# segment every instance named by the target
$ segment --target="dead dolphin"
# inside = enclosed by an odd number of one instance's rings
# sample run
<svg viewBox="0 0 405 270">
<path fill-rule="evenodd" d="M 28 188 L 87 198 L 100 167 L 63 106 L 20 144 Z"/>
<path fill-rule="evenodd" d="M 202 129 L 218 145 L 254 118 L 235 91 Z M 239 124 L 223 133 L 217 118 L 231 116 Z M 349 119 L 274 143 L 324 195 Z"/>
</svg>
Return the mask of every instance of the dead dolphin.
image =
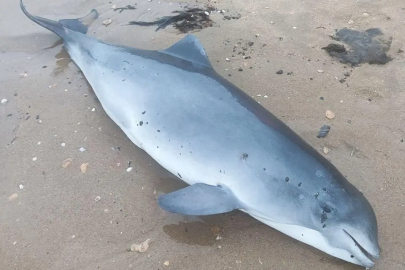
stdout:
<svg viewBox="0 0 405 270">
<path fill-rule="evenodd" d="M 60 36 L 70 56 L 82 71 L 93 89 L 107 114 L 122 129 L 132 142 L 145 151 L 166 169 L 190 185 L 183 189 L 158 197 L 159 205 L 165 210 L 186 215 L 212 215 L 239 209 L 268 225 L 296 239 L 343 260 L 367 267 L 373 267 L 372 257 L 378 258 L 380 253 L 378 242 L 376 216 L 367 199 L 328 161 L 287 126 L 249 96 L 214 71 L 201 44 L 194 36 L 189 35 L 169 48 L 161 51 L 143 50 L 105 43 L 86 35 L 87 25 L 98 17 L 95 10 L 82 19 L 54 21 L 30 15 L 21 3 L 21 8 L 30 19 Z"/>
</svg>

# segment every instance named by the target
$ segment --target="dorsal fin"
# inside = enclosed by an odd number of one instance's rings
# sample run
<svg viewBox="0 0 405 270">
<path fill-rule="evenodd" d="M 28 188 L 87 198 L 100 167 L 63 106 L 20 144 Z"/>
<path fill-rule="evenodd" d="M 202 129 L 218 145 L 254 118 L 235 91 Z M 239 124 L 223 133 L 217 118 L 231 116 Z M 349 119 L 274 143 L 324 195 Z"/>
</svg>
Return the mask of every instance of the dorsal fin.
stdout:
<svg viewBox="0 0 405 270">
<path fill-rule="evenodd" d="M 202 45 L 196 37 L 192 35 L 188 35 L 167 49 L 160 52 L 162 52 L 182 59 L 211 68 L 212 68 L 211 64 L 204 49 Z"/>
</svg>

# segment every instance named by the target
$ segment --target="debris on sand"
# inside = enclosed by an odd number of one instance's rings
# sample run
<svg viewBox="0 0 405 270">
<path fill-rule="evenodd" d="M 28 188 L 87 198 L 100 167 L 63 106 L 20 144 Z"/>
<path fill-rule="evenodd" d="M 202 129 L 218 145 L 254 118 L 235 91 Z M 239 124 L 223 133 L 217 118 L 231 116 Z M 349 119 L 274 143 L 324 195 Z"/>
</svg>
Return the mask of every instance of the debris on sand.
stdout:
<svg viewBox="0 0 405 270">
<path fill-rule="evenodd" d="M 119 11 L 119 13 L 123 12 L 125 10 L 134 10 L 136 9 L 135 6 L 128 5 L 123 7 L 117 7 L 119 8 L 114 7 L 114 11 L 120 10 Z"/>
<path fill-rule="evenodd" d="M 66 168 L 70 166 L 73 160 L 70 158 L 68 158 L 64 160 L 62 166 L 64 168 Z"/>
<path fill-rule="evenodd" d="M 18 198 L 18 194 L 16 193 L 14 193 L 10 196 L 9 196 L 8 200 L 11 201 L 16 200 L 14 199 Z"/>
<path fill-rule="evenodd" d="M 330 130 L 330 126 L 325 125 L 321 127 L 320 131 L 319 131 L 317 136 L 318 138 L 322 138 L 326 137 Z"/>
<path fill-rule="evenodd" d="M 83 174 L 87 172 L 87 168 L 89 164 L 90 163 L 83 163 L 80 167 L 80 169 Z"/>
<path fill-rule="evenodd" d="M 377 64 L 386 64 L 393 59 L 387 55 L 392 42 L 392 37 L 385 36 L 381 30 L 377 28 L 372 28 L 365 31 L 361 31 L 344 28 L 337 31 L 335 36 L 330 36 L 333 40 L 345 43 L 350 48 L 347 48 L 341 44 L 332 43 L 327 46 L 322 48 L 327 51 L 329 55 L 338 59 L 343 63 L 349 63 L 355 66 L 362 63 Z"/>
<path fill-rule="evenodd" d="M 108 19 L 106 20 L 105 20 L 101 23 L 106 26 L 106 27 L 112 23 L 112 19 Z"/>
<path fill-rule="evenodd" d="M 201 30 L 201 29 L 213 26 L 213 21 L 209 18 L 210 13 L 216 9 L 212 7 L 209 7 L 205 9 L 195 8 L 190 8 L 183 11 L 174 11 L 171 13 L 175 13 L 178 15 L 170 16 L 165 16 L 161 18 L 151 22 L 137 21 L 131 21 L 127 24 L 131 25 L 148 26 L 152 26 L 156 25 L 158 26 L 155 31 L 162 29 L 164 29 L 171 24 L 178 30 L 183 33 L 187 33 L 193 31 L 197 29 Z"/>
<path fill-rule="evenodd" d="M 327 110 L 325 114 L 328 119 L 333 119 L 335 116 L 334 112 L 330 110 Z"/>
<path fill-rule="evenodd" d="M 149 247 L 149 245 L 150 239 L 148 239 L 146 240 L 139 245 L 137 244 L 133 244 L 131 247 L 131 251 L 136 251 L 142 253 L 146 252 Z"/>
</svg>

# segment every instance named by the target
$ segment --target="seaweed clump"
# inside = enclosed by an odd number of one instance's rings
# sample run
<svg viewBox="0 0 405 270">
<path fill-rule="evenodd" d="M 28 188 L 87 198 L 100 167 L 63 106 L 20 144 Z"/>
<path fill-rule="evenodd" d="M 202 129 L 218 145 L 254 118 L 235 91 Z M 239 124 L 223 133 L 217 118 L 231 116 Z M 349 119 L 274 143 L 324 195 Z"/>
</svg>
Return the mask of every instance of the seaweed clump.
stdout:
<svg viewBox="0 0 405 270">
<path fill-rule="evenodd" d="M 131 25 L 148 26 L 152 26 L 156 25 L 158 26 L 155 31 L 166 28 L 167 26 L 172 25 L 176 29 L 183 33 L 187 33 L 193 31 L 213 26 L 213 22 L 209 16 L 211 12 L 216 9 L 212 7 L 209 7 L 205 9 L 197 8 L 190 8 L 183 11 L 174 11 L 171 13 L 175 13 L 178 15 L 169 16 L 165 16 L 156 20 L 151 22 L 137 21 L 131 21 L 127 24 Z"/>
<path fill-rule="evenodd" d="M 332 43 L 327 46 L 322 48 L 327 51 L 329 55 L 338 59 L 343 63 L 349 63 L 356 66 L 362 63 L 377 64 L 386 64 L 393 59 L 386 54 L 390 48 L 392 40 L 392 37 L 386 37 L 380 29 L 372 28 L 365 31 L 360 31 L 344 28 L 337 31 L 335 36 L 330 38 L 344 43 L 348 46 L 348 50 L 344 45 L 340 44 Z"/>
</svg>

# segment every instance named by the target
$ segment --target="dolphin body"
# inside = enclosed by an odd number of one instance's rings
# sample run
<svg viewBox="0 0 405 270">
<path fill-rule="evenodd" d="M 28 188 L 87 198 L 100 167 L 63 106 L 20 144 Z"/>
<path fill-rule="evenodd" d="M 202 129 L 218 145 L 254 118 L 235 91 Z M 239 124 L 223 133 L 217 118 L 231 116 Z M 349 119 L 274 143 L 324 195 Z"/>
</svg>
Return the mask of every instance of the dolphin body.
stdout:
<svg viewBox="0 0 405 270">
<path fill-rule="evenodd" d="M 86 34 L 88 25 L 98 17 L 97 11 L 93 9 L 90 14 L 83 18 L 54 21 L 30 15 L 20 1 L 22 11 L 33 21 L 59 35 L 72 59 L 83 72 L 109 117 L 119 126 L 134 144 L 145 151 L 163 167 L 187 183 L 189 187 L 158 197 L 160 207 L 170 212 L 188 215 L 212 215 L 239 209 L 277 230 L 340 259 L 370 268 L 374 265 L 372 257 L 378 258 L 380 253 L 376 216 L 368 201 L 333 165 L 282 122 L 253 99 L 214 71 L 200 42 L 191 34 L 167 49 L 158 51 L 136 49 L 102 42 Z"/>
</svg>

